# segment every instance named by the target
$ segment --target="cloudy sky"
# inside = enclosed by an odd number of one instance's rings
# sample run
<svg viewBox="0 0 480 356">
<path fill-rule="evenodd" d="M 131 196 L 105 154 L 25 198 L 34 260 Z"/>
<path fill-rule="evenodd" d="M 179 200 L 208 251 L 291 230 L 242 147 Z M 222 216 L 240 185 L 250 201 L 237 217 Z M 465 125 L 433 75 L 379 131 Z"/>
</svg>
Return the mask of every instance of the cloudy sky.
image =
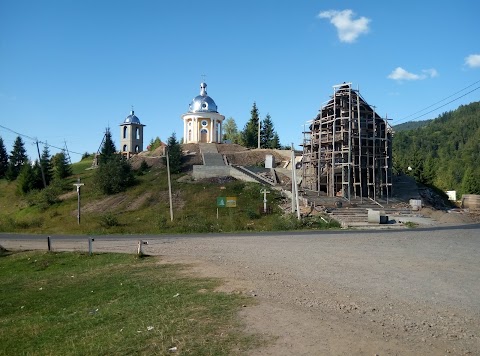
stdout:
<svg viewBox="0 0 480 356">
<path fill-rule="evenodd" d="M 430 119 L 480 98 L 480 2 L 466 0 L 446 1 L 310 1 L 246 0 L 242 1 L 66 0 L 1 0 L 0 5 L 0 134 L 9 152 L 17 133 L 23 134 L 30 157 L 34 155 L 34 138 L 49 144 L 53 154 L 66 143 L 75 162 L 83 152 L 97 152 L 106 127 L 111 127 L 118 148 L 120 133 L 119 125 L 134 107 L 135 113 L 145 125 L 145 142 L 158 136 L 165 141 L 174 131 L 181 140 L 183 129 L 181 115 L 187 111 L 191 99 L 199 93 L 200 82 L 205 78 L 208 93 L 215 101 L 221 114 L 234 119 L 241 130 L 247 121 L 254 101 L 262 118 L 269 113 L 283 144 L 301 144 L 304 123 L 313 118 L 332 93 L 332 86 L 349 81 L 381 116 L 389 118 L 392 125 L 412 120 Z"/>
</svg>

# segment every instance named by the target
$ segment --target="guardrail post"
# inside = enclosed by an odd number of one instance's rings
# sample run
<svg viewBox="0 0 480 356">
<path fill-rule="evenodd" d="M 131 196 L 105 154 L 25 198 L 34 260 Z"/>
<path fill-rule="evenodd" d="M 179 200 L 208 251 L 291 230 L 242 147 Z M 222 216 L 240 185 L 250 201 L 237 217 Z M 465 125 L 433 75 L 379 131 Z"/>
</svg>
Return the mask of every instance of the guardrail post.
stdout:
<svg viewBox="0 0 480 356">
<path fill-rule="evenodd" d="M 92 255 L 93 253 L 93 243 L 94 239 L 93 238 L 89 238 L 88 241 L 89 255 Z"/>
<path fill-rule="evenodd" d="M 142 245 L 148 245 L 148 242 L 147 241 L 139 240 L 138 242 L 137 253 L 139 257 L 140 255 L 140 257 L 144 255 L 142 247 L 144 246 Z"/>
</svg>

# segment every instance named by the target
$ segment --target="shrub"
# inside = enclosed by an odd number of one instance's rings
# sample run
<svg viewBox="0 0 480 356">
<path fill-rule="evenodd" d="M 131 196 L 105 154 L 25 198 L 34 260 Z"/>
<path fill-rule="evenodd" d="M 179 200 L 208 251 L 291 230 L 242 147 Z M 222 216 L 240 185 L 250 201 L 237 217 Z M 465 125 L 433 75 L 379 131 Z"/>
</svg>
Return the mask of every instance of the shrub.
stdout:
<svg viewBox="0 0 480 356">
<path fill-rule="evenodd" d="M 100 225 L 105 228 L 108 228 L 120 225 L 116 216 L 110 213 L 107 213 L 107 214 L 100 216 Z"/>
</svg>

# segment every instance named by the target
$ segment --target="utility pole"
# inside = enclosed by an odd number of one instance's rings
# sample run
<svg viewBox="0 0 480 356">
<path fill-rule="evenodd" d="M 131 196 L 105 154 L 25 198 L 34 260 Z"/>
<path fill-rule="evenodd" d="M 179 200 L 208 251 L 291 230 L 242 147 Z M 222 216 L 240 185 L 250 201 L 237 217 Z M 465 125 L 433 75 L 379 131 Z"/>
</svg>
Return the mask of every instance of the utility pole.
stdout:
<svg viewBox="0 0 480 356">
<path fill-rule="evenodd" d="M 80 178 L 78 178 L 77 183 L 72 184 L 77 187 L 77 198 L 78 202 L 77 203 L 77 219 L 79 226 L 80 224 L 81 217 L 80 208 L 80 189 L 84 184 L 85 183 L 80 183 Z"/>
<path fill-rule="evenodd" d="M 292 213 L 295 212 L 295 208 L 297 212 L 297 219 L 299 220 L 301 219 L 300 214 L 299 206 L 298 191 L 298 187 L 296 179 L 296 171 L 295 156 L 294 145 L 293 142 L 291 146 L 292 154 L 292 159 L 291 157 L 292 163 L 292 198 L 291 202 L 292 206 Z"/>
<path fill-rule="evenodd" d="M 260 136 L 261 126 L 260 117 L 258 120 L 258 140 L 257 138 L 258 143 L 257 144 L 259 150 L 261 148 L 260 145 L 261 147 L 260 142 Z"/>
<path fill-rule="evenodd" d="M 169 156 L 169 149 L 167 144 L 166 150 L 166 154 L 167 172 L 168 180 L 169 194 L 170 212 L 171 221 L 175 220 L 174 219 L 173 212 L 172 198 L 171 181 L 170 175 Z"/>
<path fill-rule="evenodd" d="M 45 175 L 42 162 L 39 148 L 39 144 L 38 140 L 36 140 L 37 152 L 38 152 L 39 162 L 41 170 L 42 179 L 44 187 L 45 189 L 47 186 L 45 176 Z"/>
</svg>

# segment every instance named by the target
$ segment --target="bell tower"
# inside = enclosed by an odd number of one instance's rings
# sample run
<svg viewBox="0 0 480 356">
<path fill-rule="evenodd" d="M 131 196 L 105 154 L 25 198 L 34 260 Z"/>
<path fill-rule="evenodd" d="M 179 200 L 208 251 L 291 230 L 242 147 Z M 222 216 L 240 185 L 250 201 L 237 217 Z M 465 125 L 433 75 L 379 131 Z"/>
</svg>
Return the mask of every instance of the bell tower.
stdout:
<svg viewBox="0 0 480 356">
<path fill-rule="evenodd" d="M 138 153 L 143 151 L 143 128 L 147 125 L 142 125 L 138 117 L 134 115 L 133 107 L 130 115 L 127 116 L 122 124 L 120 124 L 120 147 L 121 153 L 127 156 L 127 159 L 130 155 Z"/>
</svg>

